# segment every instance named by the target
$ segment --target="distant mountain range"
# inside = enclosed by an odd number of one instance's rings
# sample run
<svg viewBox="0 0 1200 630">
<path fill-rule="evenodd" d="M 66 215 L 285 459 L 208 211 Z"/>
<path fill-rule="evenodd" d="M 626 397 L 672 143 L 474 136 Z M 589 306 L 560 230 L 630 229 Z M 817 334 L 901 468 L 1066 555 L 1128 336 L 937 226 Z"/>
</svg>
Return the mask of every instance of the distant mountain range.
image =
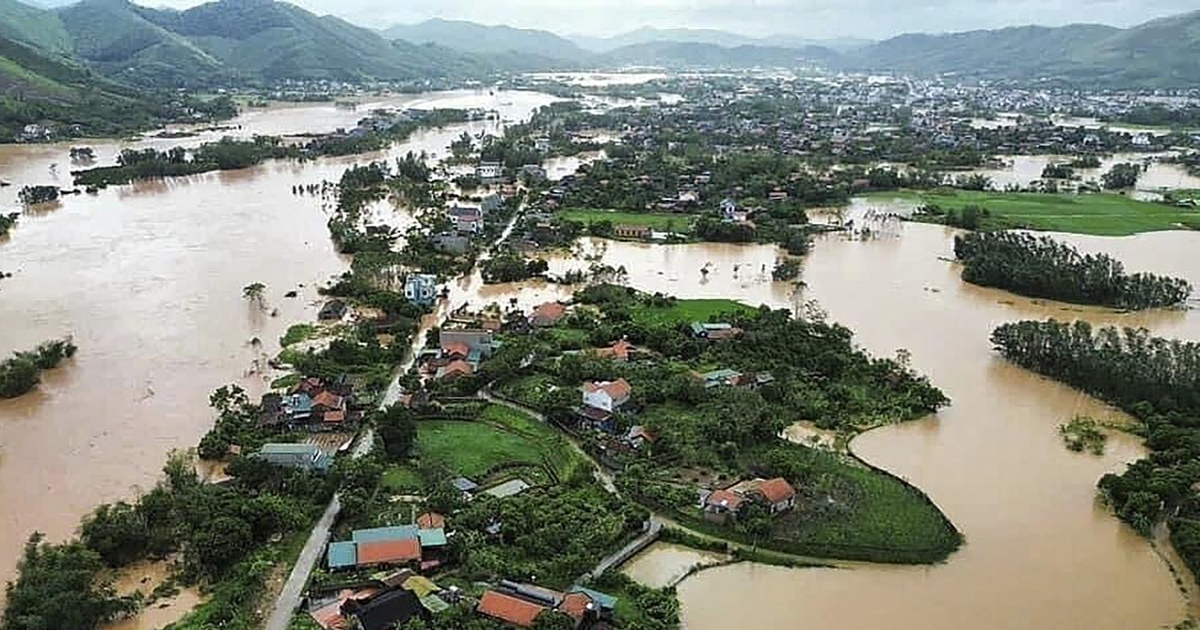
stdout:
<svg viewBox="0 0 1200 630">
<path fill-rule="evenodd" d="M 564 37 L 545 31 L 439 20 L 388 29 L 383 34 L 415 43 L 436 42 L 449 47 L 478 54 L 516 53 L 593 68 L 633 65 L 657 65 L 669 67 L 729 67 L 792 66 L 819 63 L 836 70 L 890 71 L 920 75 L 954 75 L 966 78 L 1026 80 L 1048 79 L 1062 82 L 1127 87 L 1200 86 L 1200 10 L 1150 22 L 1127 29 L 1087 24 L 1052 27 L 1030 26 L 947 34 L 906 34 L 879 42 L 852 39 L 810 40 L 785 36 L 754 38 L 718 30 L 644 28 L 608 38 Z"/>
<path fill-rule="evenodd" d="M 182 11 L 150 8 L 124 0 L 85 0 L 49 10 L 13 0 L 0 0 L 0 91 L 18 85 L 24 98 L 61 98 L 69 92 L 86 93 L 90 84 L 104 79 L 105 93 L 117 85 L 162 88 L 205 87 L 296 79 L 395 80 L 446 77 L 481 77 L 496 72 L 611 68 L 634 65 L 673 67 L 793 67 L 817 64 L 836 70 L 890 71 L 923 75 L 946 74 L 970 78 L 1030 80 L 1046 79 L 1092 85 L 1129 86 L 1200 86 L 1200 11 L 1157 20 L 1124 30 L 1108 26 L 1022 27 L 949 34 L 910 34 L 875 43 L 862 40 L 813 41 L 788 37 L 755 38 L 714 30 L 645 28 L 609 38 L 564 37 L 547 31 L 437 19 L 375 31 L 275 0 L 219 0 Z M 28 0 L 58 5 L 63 0 Z"/>
</svg>

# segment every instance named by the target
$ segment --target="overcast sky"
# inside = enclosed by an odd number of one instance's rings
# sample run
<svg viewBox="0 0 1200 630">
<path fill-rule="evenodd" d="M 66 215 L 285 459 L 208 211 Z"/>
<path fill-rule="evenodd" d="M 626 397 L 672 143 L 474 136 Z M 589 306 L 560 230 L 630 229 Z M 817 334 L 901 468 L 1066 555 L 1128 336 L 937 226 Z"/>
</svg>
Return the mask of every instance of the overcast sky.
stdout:
<svg viewBox="0 0 1200 630">
<path fill-rule="evenodd" d="M 331 13 L 360 25 L 381 28 L 397 23 L 412 23 L 435 17 L 544 29 L 563 34 L 608 35 L 648 25 L 663 28 L 675 27 L 712 28 L 759 36 L 779 34 L 816 38 L 859 37 L 878 39 L 905 32 L 945 32 L 1030 24 L 1056 25 L 1083 22 L 1128 26 L 1158 17 L 1200 8 L 1197 0 L 489 0 L 291 0 L 296 4 L 319 14 Z M 135 0 L 150 6 L 189 7 L 205 0 Z"/>
</svg>

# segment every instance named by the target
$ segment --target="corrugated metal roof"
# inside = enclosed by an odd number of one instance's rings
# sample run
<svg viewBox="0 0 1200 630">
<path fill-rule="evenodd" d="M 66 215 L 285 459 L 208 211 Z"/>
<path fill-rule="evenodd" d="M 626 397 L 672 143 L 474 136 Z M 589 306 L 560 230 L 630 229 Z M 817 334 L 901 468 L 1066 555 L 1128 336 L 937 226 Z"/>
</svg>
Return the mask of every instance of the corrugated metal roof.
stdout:
<svg viewBox="0 0 1200 630">
<path fill-rule="evenodd" d="M 354 542 L 345 541 L 330 543 L 327 550 L 327 565 L 332 569 L 353 567 L 357 564 L 357 550 Z"/>
<path fill-rule="evenodd" d="M 435 547 L 447 545 L 447 538 L 443 528 L 430 528 L 428 529 L 420 529 L 418 533 L 419 540 L 422 547 Z"/>
<path fill-rule="evenodd" d="M 414 525 L 402 525 L 395 526 L 356 530 L 352 534 L 352 540 L 358 543 L 397 540 L 417 539 L 419 529 Z"/>
<path fill-rule="evenodd" d="M 361 543 L 357 544 L 357 559 L 359 566 L 363 565 L 392 563 L 397 564 L 421 559 L 420 545 L 416 539 L 404 539 L 402 540 L 385 540 Z"/>
</svg>

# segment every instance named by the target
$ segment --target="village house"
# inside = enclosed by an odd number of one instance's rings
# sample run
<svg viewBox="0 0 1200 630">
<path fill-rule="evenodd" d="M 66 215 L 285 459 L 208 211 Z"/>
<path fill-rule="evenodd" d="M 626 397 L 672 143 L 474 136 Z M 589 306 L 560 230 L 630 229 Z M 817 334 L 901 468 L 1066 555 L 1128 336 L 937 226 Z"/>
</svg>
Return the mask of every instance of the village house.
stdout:
<svg viewBox="0 0 1200 630">
<path fill-rule="evenodd" d="M 406 299 L 413 304 L 423 306 L 428 306 L 433 304 L 437 297 L 437 277 L 431 274 L 410 274 L 405 280 L 404 294 Z"/>
<path fill-rule="evenodd" d="M 486 183 L 492 183 L 499 180 L 503 177 L 503 167 L 500 162 L 490 161 L 485 161 L 478 164 L 475 171 L 477 177 L 478 177 Z"/>
<path fill-rule="evenodd" d="M 483 231 L 484 227 L 484 217 L 482 208 L 456 206 L 449 209 L 449 215 L 455 226 L 456 231 L 461 234 L 477 234 Z"/>
<path fill-rule="evenodd" d="M 337 321 L 342 319 L 346 313 L 348 308 L 346 303 L 342 300 L 337 299 L 326 302 L 318 314 L 318 319 L 324 321 Z"/>
<path fill-rule="evenodd" d="M 637 352 L 637 347 L 624 338 L 607 347 L 599 348 L 593 350 L 594 354 L 600 358 L 608 359 L 619 362 L 628 362 L 631 356 Z"/>
<path fill-rule="evenodd" d="M 724 323 L 693 322 L 690 327 L 692 335 L 697 338 L 713 341 L 721 340 L 735 337 L 741 334 L 741 329 L 734 327 L 730 324 Z"/>
<path fill-rule="evenodd" d="M 545 328 L 555 326 L 567 314 L 568 306 L 559 302 L 547 302 L 536 307 L 528 319 L 529 324 L 536 328 Z"/>
<path fill-rule="evenodd" d="M 708 494 L 703 503 L 703 515 L 705 520 L 724 525 L 736 522 L 744 501 L 743 497 L 727 490 L 719 489 Z"/>
<path fill-rule="evenodd" d="M 715 523 L 726 524 L 735 522 L 746 505 L 752 502 L 763 506 L 772 517 L 795 508 L 796 490 L 783 478 L 757 479 L 742 481 L 727 488 L 715 490 L 706 496 L 702 502 L 705 519 Z"/>
<path fill-rule="evenodd" d="M 441 564 L 441 553 L 448 544 L 443 522 L 438 527 L 424 527 L 420 525 L 405 525 L 356 530 L 352 532 L 351 540 L 330 542 L 326 550 L 326 565 L 332 570 L 386 566 L 419 566 L 424 570 L 434 568 Z"/>
<path fill-rule="evenodd" d="M 611 413 L 617 411 L 629 402 L 632 394 L 632 387 L 624 378 L 614 381 L 592 382 L 584 383 L 581 389 L 582 393 L 582 401 L 585 406 Z"/>
<path fill-rule="evenodd" d="M 286 394 L 269 393 L 262 396 L 260 424 L 264 426 L 284 425 L 293 429 L 305 428 L 311 431 L 316 431 L 339 428 L 351 420 L 349 406 L 353 390 L 352 386 L 343 382 L 329 383 L 320 378 L 310 377 L 304 379 L 288 390 Z"/>
<path fill-rule="evenodd" d="M 314 444 L 269 443 L 263 445 L 260 450 L 251 456 L 265 461 L 276 466 L 312 472 L 323 472 L 329 469 L 332 464 L 332 457 Z"/>
<path fill-rule="evenodd" d="M 650 226 L 623 224 L 616 224 L 613 229 L 616 236 L 622 238 L 645 240 L 649 239 L 653 235 Z"/>
<path fill-rule="evenodd" d="M 571 618 L 576 628 L 602 620 L 611 618 L 617 603 L 616 598 L 594 590 L 577 587 L 565 593 L 529 584 L 516 583 L 506 580 L 483 594 L 476 608 L 476 613 L 522 628 L 532 628 L 538 617 L 548 611 L 556 611 Z"/>
</svg>

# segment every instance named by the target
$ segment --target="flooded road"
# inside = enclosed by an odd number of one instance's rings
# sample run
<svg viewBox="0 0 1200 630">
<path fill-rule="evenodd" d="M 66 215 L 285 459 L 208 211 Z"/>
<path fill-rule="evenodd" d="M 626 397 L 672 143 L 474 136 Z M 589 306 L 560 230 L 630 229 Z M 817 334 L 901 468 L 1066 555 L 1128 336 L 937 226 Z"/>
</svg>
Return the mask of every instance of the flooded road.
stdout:
<svg viewBox="0 0 1200 630">
<path fill-rule="evenodd" d="M 23 543 L 35 529 L 56 541 L 73 534 L 82 515 L 99 503 L 132 497 L 155 482 L 170 450 L 192 447 L 213 422 L 206 400 L 213 389 L 234 381 L 256 394 L 268 383 L 258 369 L 278 351 L 278 339 L 290 324 L 313 320 L 320 303 L 315 287 L 348 266 L 331 244 L 319 198 L 291 195 L 292 185 L 337 181 L 348 165 L 404 155 L 409 150 L 444 154 L 450 141 L 463 132 L 497 132 L 502 122 L 483 121 L 422 132 L 382 153 L 304 163 L 272 162 L 253 168 L 111 188 L 96 195 L 66 196 L 58 203 L 26 212 L 0 247 L 0 269 L 15 275 L 0 282 L 0 354 L 26 349 L 51 338 L 73 335 L 79 350 L 77 356 L 45 375 L 33 393 L 0 403 L 0 545 L 0 583 L 12 578 Z M 0 208 L 17 210 L 16 191 L 24 184 L 70 185 L 68 145 L 0 146 L 0 178 L 15 185 L 0 190 Z M 354 124 L 369 108 L 352 111 L 328 104 L 254 110 L 235 121 L 238 135 L 326 131 Z M 554 98 L 530 92 L 455 92 L 397 97 L 381 103 L 396 107 L 477 107 L 499 110 L 502 119 L 521 119 Z M 193 145 L 223 135 L 208 131 L 197 139 L 91 142 L 100 164 L 110 163 L 124 147 Z M 242 299 L 242 287 L 254 282 L 267 284 L 265 311 Z"/>
<path fill-rule="evenodd" d="M 1077 413 L 1117 419 L 1124 416 L 1072 390 L 1006 364 L 992 354 L 987 336 L 1001 322 L 1025 318 L 1084 316 L 1098 323 L 1147 325 L 1160 334 L 1200 340 L 1200 320 L 1193 313 L 1169 312 L 1124 316 L 1032 301 L 962 283 L 955 267 L 937 258 L 952 254 L 951 231 L 939 226 L 903 223 L 894 237 L 862 242 L 831 236 L 819 240 L 805 262 L 803 293 L 756 272 L 776 256 L 773 248 L 760 246 L 694 245 L 653 247 L 613 242 L 603 245 L 605 262 L 627 264 L 631 286 L 689 297 L 731 296 L 752 303 L 794 308 L 814 298 L 833 320 L 855 329 L 859 343 L 874 354 L 891 356 L 900 348 L 911 350 L 913 365 L 953 398 L 953 406 L 926 420 L 870 431 L 850 444 L 862 457 L 903 477 L 925 490 L 966 535 L 966 545 L 943 565 L 924 567 L 856 565 L 851 569 L 784 569 L 742 564 L 707 570 L 679 584 L 687 630 L 810 628 L 862 630 L 884 628 L 958 630 L 1159 628 L 1181 621 L 1188 610 L 1167 568 L 1147 542 L 1110 515 L 1096 500 L 1095 484 L 1101 475 L 1143 455 L 1138 439 L 1114 433 L 1103 457 L 1071 453 L 1063 446 L 1056 427 Z M 1200 245 L 1200 234 L 1159 233 L 1120 239 L 1065 237 L 1083 248 L 1122 256 L 1130 269 L 1175 273 L 1200 282 L 1200 265 L 1185 253 Z M 652 554 L 636 560 L 640 574 L 659 563 Z M 669 572 L 675 560 L 663 555 L 661 571 Z M 711 262 L 713 271 L 703 278 L 697 269 Z M 743 603 L 752 601 L 755 614 L 748 618 Z"/>
</svg>

